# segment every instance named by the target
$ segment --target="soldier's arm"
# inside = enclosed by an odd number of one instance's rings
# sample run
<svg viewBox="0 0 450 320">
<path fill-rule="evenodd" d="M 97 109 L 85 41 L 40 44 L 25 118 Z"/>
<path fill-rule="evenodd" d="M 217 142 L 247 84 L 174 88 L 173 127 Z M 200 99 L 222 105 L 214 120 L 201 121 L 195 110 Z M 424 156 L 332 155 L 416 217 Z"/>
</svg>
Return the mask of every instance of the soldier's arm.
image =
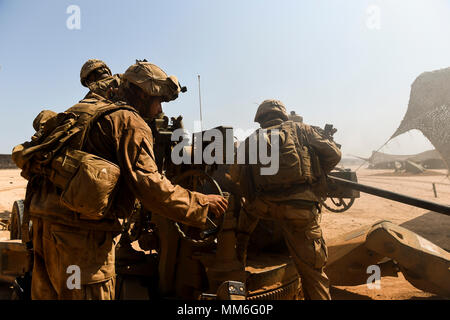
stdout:
<svg viewBox="0 0 450 320">
<path fill-rule="evenodd" d="M 319 133 L 319 131 L 308 125 L 303 125 L 305 129 L 307 141 L 314 149 L 318 155 L 320 159 L 321 164 L 324 171 L 328 173 L 338 164 L 341 159 L 342 154 L 340 150 L 334 142 L 323 135 Z"/>
<path fill-rule="evenodd" d="M 187 190 L 178 185 L 174 185 L 163 175 L 158 172 L 153 151 L 152 138 L 152 134 L 150 129 L 141 117 L 134 113 L 127 111 L 120 111 L 115 113 L 117 117 L 124 117 L 114 125 L 113 134 L 113 139 L 115 142 L 116 154 L 121 170 L 121 176 L 146 209 L 176 221 L 197 227 L 201 227 L 205 223 L 209 205 L 208 196 L 203 194 Z"/>
</svg>

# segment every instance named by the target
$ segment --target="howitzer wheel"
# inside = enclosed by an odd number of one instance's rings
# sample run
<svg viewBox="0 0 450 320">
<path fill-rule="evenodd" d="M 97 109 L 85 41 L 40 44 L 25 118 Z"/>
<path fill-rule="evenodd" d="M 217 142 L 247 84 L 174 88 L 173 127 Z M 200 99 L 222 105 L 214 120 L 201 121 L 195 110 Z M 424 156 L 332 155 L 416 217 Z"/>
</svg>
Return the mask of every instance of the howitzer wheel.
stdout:
<svg viewBox="0 0 450 320">
<path fill-rule="evenodd" d="M 332 212 L 339 213 L 343 212 L 347 210 L 353 205 L 355 198 L 330 198 L 322 199 L 322 203 L 325 208 Z"/>
<path fill-rule="evenodd" d="M 183 173 L 176 178 L 174 182 L 189 190 L 200 192 L 206 194 L 218 194 L 224 197 L 224 195 L 219 185 L 214 178 L 202 170 L 192 169 Z M 209 243 L 214 240 L 216 234 L 219 230 L 224 216 L 218 219 L 212 214 L 208 212 L 208 215 L 205 229 L 200 229 L 186 226 L 175 222 L 175 225 L 181 237 L 186 240 L 198 244 Z"/>
<path fill-rule="evenodd" d="M 12 240 L 21 239 L 21 227 L 23 219 L 24 207 L 24 201 L 22 200 L 18 200 L 14 202 L 12 209 L 11 217 L 10 222 L 10 239 Z"/>
</svg>

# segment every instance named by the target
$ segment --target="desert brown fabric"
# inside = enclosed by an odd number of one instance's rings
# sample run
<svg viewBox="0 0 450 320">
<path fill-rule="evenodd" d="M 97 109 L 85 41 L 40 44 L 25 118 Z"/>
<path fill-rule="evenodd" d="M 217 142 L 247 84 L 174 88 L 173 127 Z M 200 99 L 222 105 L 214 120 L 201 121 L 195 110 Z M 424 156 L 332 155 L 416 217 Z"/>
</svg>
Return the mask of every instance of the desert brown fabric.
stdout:
<svg viewBox="0 0 450 320">
<path fill-rule="evenodd" d="M 161 97 L 163 102 L 168 102 L 177 98 L 181 90 L 177 77 L 173 76 L 168 76 L 160 67 L 145 61 L 137 61 L 134 65 L 130 66 L 125 72 L 122 77 L 125 83 L 131 83 L 139 87 L 149 96 L 157 96 Z"/>
<path fill-rule="evenodd" d="M 109 300 L 114 299 L 115 269 L 114 261 L 115 249 L 115 243 L 111 232 L 79 229 L 49 222 L 38 218 L 33 218 L 33 235 L 34 261 L 32 281 L 32 299 L 57 300 L 76 299 Z M 80 267 L 80 289 L 70 289 L 66 282 L 73 273 L 67 268 L 74 265 Z"/>
<path fill-rule="evenodd" d="M 120 178 L 117 186 L 118 190 L 110 209 L 105 217 L 99 220 L 86 219 L 77 212 L 72 211 L 61 203 L 61 189 L 56 187 L 49 179 L 42 177 L 31 193 L 29 212 L 33 222 L 33 245 L 36 250 L 32 289 L 34 299 L 58 299 L 113 298 L 114 284 L 114 243 L 113 238 L 119 234 L 122 229 L 118 219 L 127 217 L 131 214 L 136 198 L 140 200 L 143 206 L 151 212 L 191 226 L 200 227 L 204 225 L 208 210 L 207 196 L 196 192 L 192 192 L 171 183 L 165 176 L 158 172 L 153 151 L 153 139 L 151 130 L 143 119 L 130 108 L 117 110 L 104 115 L 92 125 L 86 139 L 77 136 L 73 139 L 71 147 L 78 145 L 84 140 L 82 151 L 92 154 L 112 162 L 120 168 Z M 93 98 L 83 100 L 66 111 L 85 117 L 97 109 L 112 103 L 93 93 Z M 68 265 L 78 265 L 81 270 L 83 289 L 78 292 L 67 289 L 66 280 L 68 275 L 65 273 Z"/>
<path fill-rule="evenodd" d="M 285 121 L 281 122 L 275 121 L 271 121 L 277 123 L 266 128 L 263 134 L 260 128 L 256 136 L 257 140 L 264 138 L 267 144 L 268 149 L 272 155 L 274 151 L 273 145 L 274 139 L 278 139 L 278 145 L 279 167 L 276 174 L 261 174 L 263 165 L 257 164 L 250 165 L 255 186 L 256 192 L 266 192 L 278 189 L 283 189 L 292 185 L 297 185 L 307 183 L 310 185 L 317 182 L 323 175 L 319 158 L 315 151 L 314 147 L 309 144 L 307 135 L 312 136 L 307 130 L 312 127 L 305 127 L 302 123 L 297 124 L 291 121 Z"/>
<path fill-rule="evenodd" d="M 196 227 L 202 227 L 205 221 L 208 209 L 208 202 L 205 195 L 196 192 L 192 192 L 173 184 L 164 176 L 158 172 L 153 152 L 153 139 L 151 130 L 143 119 L 135 112 L 128 110 L 118 110 L 104 116 L 96 122 L 90 130 L 82 151 L 96 155 L 119 166 L 120 170 L 120 177 L 117 194 L 111 209 L 111 214 L 104 219 L 95 222 L 84 219 L 79 214 L 64 207 L 60 200 L 60 191 L 51 183 L 47 179 L 43 179 L 40 188 L 33 193 L 30 206 L 30 215 L 48 219 L 54 222 L 78 227 L 83 226 L 88 229 L 120 231 L 120 227 L 117 223 L 117 218 L 127 217 L 131 213 L 136 197 L 140 200 L 146 209 L 179 222 Z M 67 111 L 75 114 L 91 109 L 101 107 L 106 100 L 85 99 Z M 77 143 L 77 139 L 73 140 Z"/>
<path fill-rule="evenodd" d="M 33 128 L 37 131 L 41 130 L 42 126 L 44 125 L 46 121 L 53 117 L 57 115 L 57 113 L 53 111 L 49 110 L 43 110 L 37 115 L 33 122 Z"/>
<path fill-rule="evenodd" d="M 320 163 L 310 163 L 310 168 L 313 169 L 313 165 L 321 171 L 320 176 L 316 174 L 316 181 L 312 184 L 307 182 L 303 179 L 299 179 L 296 183 L 285 184 L 281 187 L 274 188 L 268 184 L 266 187 L 269 192 L 264 192 L 264 186 L 257 186 L 255 182 L 255 173 L 251 165 L 243 165 L 237 164 L 232 166 L 230 172 L 231 178 L 239 185 L 244 197 L 248 200 L 253 200 L 256 196 L 270 201 L 305 200 L 319 202 L 325 177 L 337 164 L 341 158 L 341 152 L 335 143 L 322 135 L 313 127 L 303 123 L 285 121 L 291 125 L 285 126 L 281 125 L 285 122 L 280 119 L 273 119 L 260 125 L 272 128 L 278 126 L 286 131 L 292 131 L 284 136 L 302 136 L 302 145 L 307 146 L 313 151 L 314 155 L 313 160 Z M 290 157 L 286 157 L 295 151 L 286 149 L 284 153 L 280 152 L 280 166 L 283 165 L 288 169 L 290 165 L 295 168 L 295 160 L 309 152 L 299 149 L 296 155 Z M 270 184 L 272 180 L 277 182 L 277 177 L 261 176 L 256 180 L 266 180 L 265 183 Z M 306 164 L 305 158 L 300 160 Z M 286 174 L 287 169 L 280 172 Z M 259 185 L 265 181 L 258 181 Z"/>
<path fill-rule="evenodd" d="M 302 280 L 305 297 L 311 299 L 330 299 L 329 282 L 324 270 L 328 254 L 327 249 L 320 226 L 320 217 L 317 206 L 321 199 L 325 177 L 341 159 L 341 152 L 335 143 L 322 135 L 313 127 L 303 123 L 285 121 L 276 114 L 284 111 L 282 107 L 271 100 L 267 100 L 261 106 L 259 112 L 266 111 L 258 119 L 262 128 L 273 128 L 278 127 L 283 129 L 285 137 L 298 137 L 294 148 L 303 149 L 296 152 L 291 148 L 284 150 L 280 150 L 280 164 L 294 169 L 299 166 L 294 163 L 299 157 L 303 172 L 307 164 L 311 179 L 299 179 L 295 182 L 287 178 L 281 179 L 268 176 L 262 180 L 250 165 L 237 165 L 231 168 L 231 178 L 238 183 L 246 200 L 239 216 L 237 243 L 238 255 L 245 258 L 245 251 L 250 236 L 260 219 L 274 220 L 282 228 L 285 241 Z M 272 182 L 276 183 L 283 180 L 289 181 L 290 184 L 270 186 Z M 287 175 L 288 170 L 282 170 L 280 174 Z M 309 156 L 309 160 L 301 158 Z"/>
<path fill-rule="evenodd" d="M 265 202 L 258 199 L 246 206 L 241 210 L 239 219 L 237 240 L 238 244 L 237 248 L 238 254 L 242 256 L 251 234 L 256 227 L 260 219 L 266 219 L 273 220 L 282 228 L 285 242 L 299 274 L 302 280 L 302 286 L 306 298 L 316 300 L 327 300 L 331 299 L 329 291 L 329 281 L 324 269 L 328 256 L 327 247 L 322 235 L 322 231 L 319 224 L 320 220 L 320 215 L 314 205 L 302 203 L 290 202 L 277 203 L 269 202 Z"/>
<path fill-rule="evenodd" d="M 66 180 L 66 184 L 62 187 L 61 201 L 65 206 L 74 211 L 80 213 L 81 218 L 96 220 L 102 219 L 108 212 L 109 207 L 115 194 L 116 185 L 120 176 L 120 170 L 118 166 L 100 157 L 78 150 L 67 150 L 60 167 L 67 169 L 66 160 L 81 157 L 78 162 L 75 161 L 77 168 L 70 178 Z"/>
<path fill-rule="evenodd" d="M 273 118 L 275 116 L 285 121 L 288 120 L 288 116 L 284 105 L 281 101 L 272 99 L 270 99 L 262 102 L 259 106 L 255 115 L 254 121 L 260 123 L 270 116 Z"/>
<path fill-rule="evenodd" d="M 91 89 L 85 97 L 85 99 L 94 98 L 98 95 L 106 99 L 110 99 L 114 94 L 113 89 L 117 89 L 120 85 L 122 80 L 122 74 L 114 74 L 98 81 L 90 83 L 87 88 Z"/>
<path fill-rule="evenodd" d="M 109 68 L 106 64 L 106 63 L 101 60 L 95 59 L 89 59 L 89 60 L 85 62 L 80 71 L 80 81 L 83 86 L 87 86 L 85 82 L 86 78 L 88 77 L 91 72 L 99 68 L 106 68 L 110 75 L 112 74 L 110 69 Z"/>
</svg>

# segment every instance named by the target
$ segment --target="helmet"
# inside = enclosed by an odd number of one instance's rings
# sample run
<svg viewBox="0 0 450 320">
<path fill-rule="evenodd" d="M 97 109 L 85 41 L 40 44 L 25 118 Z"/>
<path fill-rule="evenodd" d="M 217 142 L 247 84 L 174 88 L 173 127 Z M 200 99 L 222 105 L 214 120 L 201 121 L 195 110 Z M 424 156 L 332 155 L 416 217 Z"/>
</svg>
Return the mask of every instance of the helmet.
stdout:
<svg viewBox="0 0 450 320">
<path fill-rule="evenodd" d="M 175 76 L 169 76 L 159 67 L 146 61 L 138 61 L 128 68 L 123 75 L 124 84 L 131 83 L 137 86 L 150 96 L 161 96 L 163 102 L 174 100 L 178 97 L 178 93 L 183 90 L 181 89 L 178 80 Z"/>
<path fill-rule="evenodd" d="M 43 110 L 37 115 L 33 122 L 33 128 L 37 131 L 39 131 L 45 122 L 51 118 L 57 115 L 57 113 L 53 111 L 49 110 Z"/>
<path fill-rule="evenodd" d="M 288 120 L 288 116 L 286 112 L 286 109 L 284 105 L 281 101 L 277 100 L 271 100 L 266 100 L 262 102 L 259 106 L 257 111 L 255 115 L 254 121 L 259 123 L 263 122 L 267 120 L 267 115 L 272 114 L 273 114 L 273 118 L 279 117 L 283 120 Z"/>
<path fill-rule="evenodd" d="M 85 62 L 81 69 L 80 74 L 80 81 L 83 86 L 87 87 L 86 80 L 91 72 L 97 69 L 102 68 L 106 68 L 109 75 L 112 75 L 111 71 L 107 65 L 101 60 L 95 59 L 89 59 L 89 60 Z"/>
</svg>

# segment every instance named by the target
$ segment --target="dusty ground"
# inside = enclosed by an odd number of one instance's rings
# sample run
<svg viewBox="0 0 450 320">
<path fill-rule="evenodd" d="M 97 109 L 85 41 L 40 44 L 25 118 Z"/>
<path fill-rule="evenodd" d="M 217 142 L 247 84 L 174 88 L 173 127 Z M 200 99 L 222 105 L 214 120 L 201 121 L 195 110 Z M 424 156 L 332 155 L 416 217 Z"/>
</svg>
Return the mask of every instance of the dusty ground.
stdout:
<svg viewBox="0 0 450 320">
<path fill-rule="evenodd" d="M 27 181 L 20 176 L 20 170 L 14 169 L 2 169 L 0 172 L 0 219 L 7 218 L 10 214 L 14 201 L 19 199 L 23 199 L 25 195 L 25 190 Z M 9 232 L 5 231 L 0 231 L 0 240 L 9 239 Z"/>
<path fill-rule="evenodd" d="M 339 213 L 323 212 L 322 225 L 324 231 L 325 239 L 328 240 L 363 226 L 385 219 L 408 228 L 450 252 L 450 217 L 438 214 L 392 201 L 361 193 L 361 198 L 357 199 L 354 204 L 347 212 Z M 411 175 L 393 174 L 391 170 L 377 170 L 359 169 L 357 173 L 359 182 L 369 185 L 444 204 L 450 204 L 450 181 L 445 174 L 446 170 L 435 170 L 422 175 Z M 383 277 L 381 281 L 382 285 L 382 290 L 369 290 L 366 285 L 347 287 L 343 286 L 332 288 L 332 295 L 334 299 L 390 299 L 394 300 L 407 299 L 438 299 L 442 298 L 415 288 L 400 275 L 398 278 L 392 277 Z M 0 170 L 0 215 L 7 216 L 10 212 L 14 201 L 24 198 L 26 182 L 20 175 L 20 171 L 13 169 Z M 0 239 L 9 239 L 9 231 L 0 231 Z M 432 182 L 436 183 L 437 198 L 435 198 L 432 187 Z"/>
<path fill-rule="evenodd" d="M 361 197 L 357 199 L 350 209 L 342 213 L 332 213 L 325 210 L 322 219 L 322 225 L 325 239 L 328 240 L 363 226 L 371 224 L 379 220 L 388 220 L 415 232 L 446 250 L 450 252 L 450 217 L 400 203 L 376 197 L 372 195 L 361 193 Z M 392 170 L 371 170 L 362 168 L 357 171 L 358 181 L 364 184 L 443 204 L 450 205 L 450 181 L 446 175 L 446 170 L 436 170 L 419 175 L 393 174 Z M 347 287 L 341 286 L 332 289 L 333 298 L 338 299 L 436 299 L 442 298 L 415 288 L 400 274 L 399 278 L 393 277 L 382 277 L 380 290 L 369 290 L 366 285 Z M 433 193 L 432 182 L 436 185 L 437 199 Z"/>
</svg>

